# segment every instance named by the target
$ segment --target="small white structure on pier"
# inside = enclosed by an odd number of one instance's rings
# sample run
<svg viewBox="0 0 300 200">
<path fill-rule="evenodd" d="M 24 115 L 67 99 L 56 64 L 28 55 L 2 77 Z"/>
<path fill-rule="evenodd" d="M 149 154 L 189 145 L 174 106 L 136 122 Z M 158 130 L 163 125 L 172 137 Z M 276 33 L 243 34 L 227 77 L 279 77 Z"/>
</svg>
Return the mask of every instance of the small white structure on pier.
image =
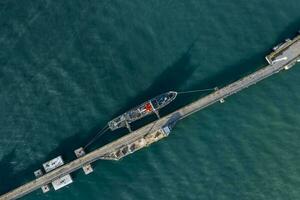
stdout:
<svg viewBox="0 0 300 200">
<path fill-rule="evenodd" d="M 65 164 L 64 163 L 64 162 L 61 156 L 59 156 L 43 164 L 44 169 L 46 172 L 47 173 Z"/>
<path fill-rule="evenodd" d="M 65 175 L 61 177 L 60 178 L 53 181 L 52 184 L 53 188 L 56 190 L 57 190 L 63 187 L 72 183 L 73 181 L 72 176 L 71 178 L 70 174 L 66 174 L 68 175 Z"/>
</svg>

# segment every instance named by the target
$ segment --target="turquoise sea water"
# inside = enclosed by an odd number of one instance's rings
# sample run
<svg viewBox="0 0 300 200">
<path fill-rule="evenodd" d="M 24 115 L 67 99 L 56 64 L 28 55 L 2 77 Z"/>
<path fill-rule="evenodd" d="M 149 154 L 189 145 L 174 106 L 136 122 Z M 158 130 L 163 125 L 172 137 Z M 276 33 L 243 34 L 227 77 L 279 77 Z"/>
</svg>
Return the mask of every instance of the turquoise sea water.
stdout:
<svg viewBox="0 0 300 200">
<path fill-rule="evenodd" d="M 124 1 L 118 0 L 60 1 L 36 0 L 28 1 L 2 0 L 0 4 L 0 194 L 5 192 L 33 178 L 33 171 L 40 167 L 42 163 L 58 155 L 63 155 L 67 160 L 74 159 L 73 150 L 83 145 L 111 118 L 148 98 L 169 90 L 187 90 L 221 86 L 265 65 L 264 56 L 270 52 L 271 47 L 289 37 L 293 37 L 300 28 L 300 0 L 264 0 L 238 1 L 194 0 L 186 1 L 174 0 Z M 118 162 L 100 161 L 95 164 L 95 172 L 87 177 L 80 171 L 74 174 L 74 184 L 58 191 L 44 194 L 39 190 L 23 198 L 28 200 L 45 199 L 65 200 L 70 199 L 121 199 L 140 200 L 165 199 L 250 200 L 267 199 L 300 200 L 300 104 L 300 64 L 288 71 L 280 73 L 227 99 L 225 104 L 216 104 L 180 122 L 169 137 Z M 164 113 L 200 96 L 196 94 L 178 98 Z M 124 134 L 126 130 L 101 138 L 90 150 Z"/>
</svg>

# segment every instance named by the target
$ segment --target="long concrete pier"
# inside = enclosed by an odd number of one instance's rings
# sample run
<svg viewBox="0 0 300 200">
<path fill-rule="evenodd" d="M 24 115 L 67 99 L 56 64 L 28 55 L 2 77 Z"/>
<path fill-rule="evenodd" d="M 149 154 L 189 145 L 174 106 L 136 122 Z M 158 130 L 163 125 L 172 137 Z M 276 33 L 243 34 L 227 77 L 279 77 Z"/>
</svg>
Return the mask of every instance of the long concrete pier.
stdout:
<svg viewBox="0 0 300 200">
<path fill-rule="evenodd" d="M 295 63 L 300 61 L 300 36 L 298 36 L 292 40 L 290 40 L 278 48 L 274 52 L 267 56 L 267 58 L 269 65 L 255 72 L 212 93 L 204 97 L 197 100 L 192 103 L 177 110 L 127 135 L 115 141 L 97 149 L 52 171 L 9 192 L 1 196 L 0 195 L 0 200 L 10 200 L 19 198 L 67 174 L 69 174 L 81 168 L 85 165 L 100 159 L 117 160 L 135 151 L 135 150 L 126 149 L 126 151 L 120 152 L 120 149 L 124 150 L 124 148 L 131 147 L 133 146 L 138 149 L 148 145 L 168 135 L 162 135 L 156 133 L 161 133 L 162 128 L 167 126 L 171 127 L 180 120 L 206 107 L 222 100 L 229 96 L 262 80 L 285 69 L 291 68 Z M 139 145 L 141 147 L 135 147 Z"/>
</svg>

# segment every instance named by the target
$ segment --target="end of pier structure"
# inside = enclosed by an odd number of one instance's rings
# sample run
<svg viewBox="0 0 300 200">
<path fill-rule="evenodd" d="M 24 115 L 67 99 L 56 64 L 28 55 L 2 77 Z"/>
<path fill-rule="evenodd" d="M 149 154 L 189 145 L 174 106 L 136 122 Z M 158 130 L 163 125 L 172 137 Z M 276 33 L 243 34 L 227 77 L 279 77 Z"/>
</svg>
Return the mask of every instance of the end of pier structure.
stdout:
<svg viewBox="0 0 300 200">
<path fill-rule="evenodd" d="M 288 50 L 292 48 L 295 49 L 297 51 L 299 51 L 299 44 L 300 38 L 300 34 L 298 31 L 298 35 L 293 39 L 287 39 L 283 42 L 279 44 L 272 49 L 274 51 L 265 57 L 267 61 L 270 65 L 276 64 L 276 63 L 280 62 L 291 61 L 287 63 L 282 67 L 286 70 L 290 69 L 291 67 L 295 65 L 296 62 L 300 62 L 300 56 L 299 56 L 296 58 L 291 58 L 294 54 L 296 52 L 290 51 Z M 295 45 L 297 45 L 296 49 L 295 46 Z"/>
</svg>

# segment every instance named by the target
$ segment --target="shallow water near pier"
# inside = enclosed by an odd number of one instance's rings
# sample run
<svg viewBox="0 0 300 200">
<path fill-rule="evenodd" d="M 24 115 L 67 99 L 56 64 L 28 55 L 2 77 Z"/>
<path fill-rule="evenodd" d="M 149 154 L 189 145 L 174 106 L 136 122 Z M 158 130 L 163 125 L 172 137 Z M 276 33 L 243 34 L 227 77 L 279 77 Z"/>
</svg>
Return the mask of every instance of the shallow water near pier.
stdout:
<svg viewBox="0 0 300 200">
<path fill-rule="evenodd" d="M 66 160 L 74 159 L 73 150 L 86 144 L 111 118 L 152 97 L 169 90 L 182 91 L 217 87 L 221 87 L 267 64 L 263 57 L 270 52 L 272 47 L 289 37 L 294 37 L 300 28 L 300 2 L 296 0 L 283 1 L 277 0 L 225 1 L 203 0 L 181 1 L 177 0 L 123 1 L 119 0 L 87 1 L 12 1 L 0 2 L 0 194 L 4 193 L 34 178 L 33 171 L 41 167 L 42 163 L 61 154 Z M 224 104 L 216 104 L 191 116 L 177 124 L 169 137 L 118 162 L 100 161 L 94 164 L 95 169 L 93 174 L 85 176 L 81 170 L 73 174 L 74 183 L 61 190 L 45 194 L 38 190 L 24 197 L 28 200 L 45 199 L 65 200 L 98 199 L 120 199 L 141 200 L 167 199 L 248 200 L 273 199 L 296 200 L 300 198 L 300 124 L 300 78 L 300 64 L 290 70 L 279 73 L 227 99 Z M 207 93 L 180 96 L 161 113 L 165 114 Z M 89 147 L 90 151 L 125 134 L 126 129 L 105 136 Z M 134 128 L 154 119 L 154 116 L 136 124 Z"/>
</svg>

